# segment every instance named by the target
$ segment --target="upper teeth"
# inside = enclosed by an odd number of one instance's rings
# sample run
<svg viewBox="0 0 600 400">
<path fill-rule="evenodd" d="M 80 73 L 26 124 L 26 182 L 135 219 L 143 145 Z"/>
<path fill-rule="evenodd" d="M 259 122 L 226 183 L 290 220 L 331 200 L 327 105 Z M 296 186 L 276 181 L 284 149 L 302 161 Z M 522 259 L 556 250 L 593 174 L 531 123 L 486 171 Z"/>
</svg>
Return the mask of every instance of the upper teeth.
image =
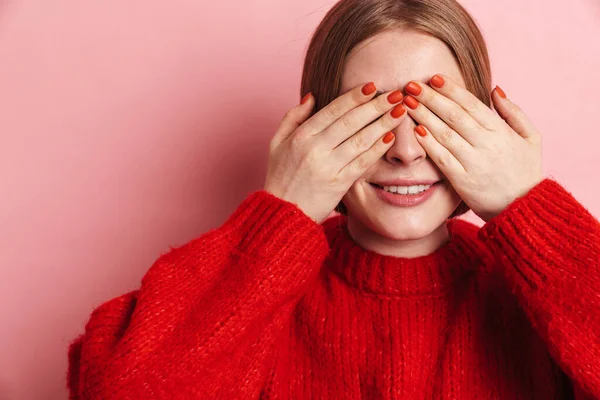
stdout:
<svg viewBox="0 0 600 400">
<path fill-rule="evenodd" d="M 413 186 L 383 186 L 384 190 L 390 192 L 394 193 L 407 194 L 414 194 L 422 192 L 428 189 L 431 185 L 417 185 Z"/>
</svg>

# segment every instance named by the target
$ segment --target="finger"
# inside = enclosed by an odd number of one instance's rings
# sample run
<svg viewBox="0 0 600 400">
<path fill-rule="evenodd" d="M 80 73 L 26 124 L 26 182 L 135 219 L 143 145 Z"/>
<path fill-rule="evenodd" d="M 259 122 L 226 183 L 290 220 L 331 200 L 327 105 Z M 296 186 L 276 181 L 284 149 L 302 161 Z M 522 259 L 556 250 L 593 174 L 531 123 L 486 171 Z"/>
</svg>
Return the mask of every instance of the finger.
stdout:
<svg viewBox="0 0 600 400">
<path fill-rule="evenodd" d="M 370 124 L 374 124 L 374 121 L 379 118 L 403 100 L 402 91 L 398 90 L 397 91 L 385 93 L 375 98 L 369 102 L 353 109 L 332 124 L 320 134 L 320 139 L 325 147 L 330 150 L 335 148 L 355 135 L 362 129 Z M 405 111 L 403 106 L 396 111 Z M 387 123 L 387 128 L 392 129 L 391 125 Z M 402 113 L 395 112 L 399 118 Z M 368 140 L 370 145 L 374 140 Z M 389 122 L 389 117 L 386 121 Z"/>
<path fill-rule="evenodd" d="M 315 135 L 323 131 L 348 112 L 353 109 L 369 101 L 375 96 L 377 90 L 374 82 L 370 82 L 365 85 L 356 87 L 335 99 L 320 110 L 303 124 L 302 129 L 307 135 Z"/>
<path fill-rule="evenodd" d="M 428 155 L 448 179 L 452 183 L 456 183 L 458 178 L 466 173 L 466 170 L 456 157 L 445 147 L 438 142 L 424 125 L 418 125 L 415 129 L 415 136 Z"/>
<path fill-rule="evenodd" d="M 497 126 L 498 118 L 490 107 L 485 104 L 476 96 L 468 90 L 460 85 L 451 78 L 442 74 L 436 74 L 430 79 L 429 83 L 431 88 L 441 94 L 455 102 L 476 121 L 483 127 L 490 130 Z"/>
<path fill-rule="evenodd" d="M 404 89 L 421 103 L 425 105 L 465 139 L 473 146 L 475 146 L 482 141 L 481 135 L 479 134 L 482 128 L 465 110 L 452 100 L 430 88 L 429 86 L 412 81 Z"/>
<path fill-rule="evenodd" d="M 338 165 L 340 171 L 347 165 L 362 154 L 372 148 L 373 143 L 377 141 L 400 124 L 407 117 L 406 108 L 401 104 L 397 104 L 391 111 L 374 123 L 369 125 L 332 150 L 331 153 L 332 161 Z"/>
<path fill-rule="evenodd" d="M 455 131 L 447 124 L 424 105 L 419 103 L 411 96 L 407 96 L 403 102 L 407 106 L 409 115 L 418 123 L 425 125 L 434 137 L 436 141 L 447 149 L 460 161 L 465 160 L 469 151 L 473 146 L 462 136 Z"/>
<path fill-rule="evenodd" d="M 533 124 L 524 112 L 515 104 L 511 100 L 507 99 L 506 95 L 500 87 L 497 86 L 492 92 L 492 99 L 495 109 L 503 120 L 516 132 L 521 136 L 525 138 L 529 138 L 539 134 Z"/>
<path fill-rule="evenodd" d="M 350 182 L 354 182 L 368 171 L 389 149 L 395 142 L 395 135 L 390 131 L 377 140 L 367 151 L 361 153 L 355 158 L 341 169 L 338 174 L 343 181 Z"/>
<path fill-rule="evenodd" d="M 315 100 L 313 94 L 309 93 L 303 97 L 300 103 L 285 114 L 279 126 L 270 143 L 271 148 L 276 148 L 290 136 L 301 124 L 305 122 L 310 115 L 315 105 Z"/>
</svg>

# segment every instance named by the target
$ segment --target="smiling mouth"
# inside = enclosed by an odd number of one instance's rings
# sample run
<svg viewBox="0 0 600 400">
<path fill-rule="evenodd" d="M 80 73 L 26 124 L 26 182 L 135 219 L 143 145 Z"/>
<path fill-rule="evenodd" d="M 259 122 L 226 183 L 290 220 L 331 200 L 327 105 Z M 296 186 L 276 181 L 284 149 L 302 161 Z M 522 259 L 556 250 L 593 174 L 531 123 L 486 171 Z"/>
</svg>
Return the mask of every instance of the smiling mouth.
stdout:
<svg viewBox="0 0 600 400">
<path fill-rule="evenodd" d="M 381 189 L 384 189 L 384 187 L 380 185 L 370 182 L 368 182 L 370 185 Z M 430 185 L 431 186 L 433 186 L 441 184 L 445 181 L 442 179 Z"/>
</svg>

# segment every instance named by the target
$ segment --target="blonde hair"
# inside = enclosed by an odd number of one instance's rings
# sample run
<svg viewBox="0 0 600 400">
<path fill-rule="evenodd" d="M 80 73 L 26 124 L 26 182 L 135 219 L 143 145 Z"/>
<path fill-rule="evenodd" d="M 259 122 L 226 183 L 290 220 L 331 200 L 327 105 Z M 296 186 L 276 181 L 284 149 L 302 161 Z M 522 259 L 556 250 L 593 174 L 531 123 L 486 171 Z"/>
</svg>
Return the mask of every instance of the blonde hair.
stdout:
<svg viewBox="0 0 600 400">
<path fill-rule="evenodd" d="M 439 39 L 449 47 L 456 58 L 468 90 L 477 96 L 481 101 L 490 107 L 491 71 L 487 48 L 483 37 L 476 23 L 467 11 L 456 0 L 341 0 L 328 12 L 317 28 L 311 39 L 305 58 L 301 86 L 301 97 L 310 92 L 314 95 L 316 103 L 313 113 L 318 111 L 339 96 L 343 68 L 348 55 L 358 44 L 385 30 L 404 28 L 428 34 Z M 463 214 L 470 209 L 462 202 L 449 218 Z M 343 214 L 347 214 L 347 209 L 341 201 L 335 210 Z"/>
</svg>

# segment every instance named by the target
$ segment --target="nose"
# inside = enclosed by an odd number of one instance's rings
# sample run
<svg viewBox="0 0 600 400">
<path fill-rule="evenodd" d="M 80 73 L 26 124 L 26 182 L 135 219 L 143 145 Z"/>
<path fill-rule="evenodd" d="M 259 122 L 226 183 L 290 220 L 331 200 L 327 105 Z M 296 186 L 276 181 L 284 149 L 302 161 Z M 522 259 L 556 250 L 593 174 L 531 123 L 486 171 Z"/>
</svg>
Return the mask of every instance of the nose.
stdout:
<svg viewBox="0 0 600 400">
<path fill-rule="evenodd" d="M 409 165 L 416 162 L 421 161 L 427 158 L 427 154 L 425 150 L 416 139 L 414 130 L 417 125 L 409 115 L 393 131 L 395 135 L 395 141 L 391 148 L 386 152 L 384 156 L 387 161 L 395 165 L 404 164 Z"/>
</svg>

